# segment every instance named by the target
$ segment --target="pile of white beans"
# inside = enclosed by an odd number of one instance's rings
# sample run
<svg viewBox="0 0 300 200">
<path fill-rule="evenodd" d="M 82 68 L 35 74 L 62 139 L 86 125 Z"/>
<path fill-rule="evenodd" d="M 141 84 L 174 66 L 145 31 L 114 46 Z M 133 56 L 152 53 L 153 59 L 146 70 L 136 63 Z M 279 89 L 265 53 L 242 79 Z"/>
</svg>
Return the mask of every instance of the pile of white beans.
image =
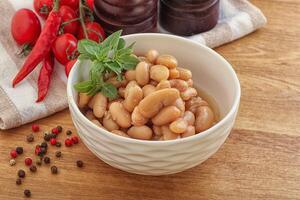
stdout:
<svg viewBox="0 0 300 200">
<path fill-rule="evenodd" d="M 129 70 L 125 72 L 123 81 L 117 81 L 116 76 L 113 75 L 106 77 L 106 81 L 112 83 L 118 88 L 119 98 L 110 102 L 102 93 L 98 93 L 94 96 L 89 96 L 85 93 L 79 93 L 78 105 L 88 119 L 101 128 L 105 129 L 113 133 L 121 136 L 144 140 L 170 140 L 192 136 L 205 130 L 211 127 L 216 121 L 214 113 L 208 103 L 199 96 L 197 91 L 193 86 L 192 74 L 190 70 L 178 67 L 178 61 L 171 55 L 159 55 L 158 51 L 154 50 L 149 50 L 145 56 L 138 57 L 140 61 L 134 70 Z"/>
</svg>

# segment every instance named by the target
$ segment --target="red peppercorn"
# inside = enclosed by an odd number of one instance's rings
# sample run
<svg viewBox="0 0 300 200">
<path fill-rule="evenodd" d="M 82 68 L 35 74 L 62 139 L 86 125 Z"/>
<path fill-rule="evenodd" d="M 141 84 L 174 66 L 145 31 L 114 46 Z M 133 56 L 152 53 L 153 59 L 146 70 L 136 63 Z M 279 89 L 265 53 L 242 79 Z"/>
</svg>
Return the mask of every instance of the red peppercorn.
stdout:
<svg viewBox="0 0 300 200">
<path fill-rule="evenodd" d="M 37 155 L 41 152 L 41 148 L 38 144 L 35 149 L 35 154 Z"/>
<path fill-rule="evenodd" d="M 55 145 L 57 141 L 56 138 L 52 138 L 51 137 L 50 142 L 51 145 Z"/>
<path fill-rule="evenodd" d="M 34 132 L 38 132 L 40 128 L 39 129 L 39 125 L 35 124 L 32 124 L 32 131 Z"/>
<path fill-rule="evenodd" d="M 57 135 L 58 133 L 59 135 L 59 129 L 56 127 L 51 130 L 52 133 Z"/>
<path fill-rule="evenodd" d="M 78 144 L 79 140 L 77 136 L 73 136 L 72 138 L 71 136 L 72 143 L 74 144 Z"/>
<path fill-rule="evenodd" d="M 72 146 L 73 143 L 71 139 L 70 140 L 69 138 L 65 140 L 65 146 L 69 147 Z"/>
<path fill-rule="evenodd" d="M 25 158 L 25 165 L 30 166 L 32 163 L 32 159 L 28 157 L 29 158 Z"/>
<path fill-rule="evenodd" d="M 10 153 L 10 155 L 12 158 L 16 158 L 17 156 L 17 151 L 16 150 L 12 150 Z"/>
</svg>

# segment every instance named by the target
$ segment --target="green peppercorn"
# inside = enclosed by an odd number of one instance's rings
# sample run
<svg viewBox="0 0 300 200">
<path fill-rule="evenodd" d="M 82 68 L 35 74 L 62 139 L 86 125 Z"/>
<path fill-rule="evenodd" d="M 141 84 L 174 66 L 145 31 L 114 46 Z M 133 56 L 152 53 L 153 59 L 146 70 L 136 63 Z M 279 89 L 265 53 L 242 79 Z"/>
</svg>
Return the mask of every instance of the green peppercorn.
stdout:
<svg viewBox="0 0 300 200">
<path fill-rule="evenodd" d="M 60 144 L 62 143 L 57 141 L 55 145 L 57 147 L 61 147 L 62 144 Z"/>
<path fill-rule="evenodd" d="M 33 142 L 34 140 L 34 135 L 32 134 L 30 134 L 26 137 L 28 143 L 29 142 Z"/>
<path fill-rule="evenodd" d="M 44 155 L 41 151 L 38 153 L 38 156 L 42 158 Z"/>
<path fill-rule="evenodd" d="M 51 173 L 53 174 L 57 174 L 58 172 L 58 168 L 55 166 L 51 166 Z"/>
<path fill-rule="evenodd" d="M 55 128 L 57 128 L 59 133 L 61 133 L 63 129 L 62 126 L 59 125 Z"/>
<path fill-rule="evenodd" d="M 43 165 L 42 164 L 42 163 L 41 159 L 37 159 L 39 160 L 36 160 L 36 164 L 39 166 Z"/>
<path fill-rule="evenodd" d="M 57 158 L 61 157 L 62 154 L 61 151 L 57 151 L 55 154 L 55 155 Z"/>
<path fill-rule="evenodd" d="M 16 150 L 17 154 L 19 154 L 19 155 L 23 153 L 23 147 L 17 147 Z"/>
<path fill-rule="evenodd" d="M 51 160 L 50 159 L 49 157 L 44 157 L 44 162 L 45 164 L 49 164 Z"/>
<path fill-rule="evenodd" d="M 76 161 L 77 167 L 82 168 L 83 166 L 83 161 L 79 160 Z"/>
<path fill-rule="evenodd" d="M 31 191 L 27 189 L 25 189 L 24 192 L 25 197 L 28 197 L 28 199 L 31 195 Z"/>
<path fill-rule="evenodd" d="M 37 171 L 37 167 L 35 165 L 31 165 L 30 167 L 30 171 L 34 173 Z"/>
<path fill-rule="evenodd" d="M 22 184 L 22 180 L 19 178 L 17 178 L 16 183 L 17 185 L 21 185 Z"/>
<path fill-rule="evenodd" d="M 26 175 L 25 171 L 21 169 L 18 171 L 18 177 L 20 178 L 24 178 Z"/>
<path fill-rule="evenodd" d="M 71 130 L 67 130 L 66 133 L 68 135 L 72 135 L 72 131 Z"/>
</svg>

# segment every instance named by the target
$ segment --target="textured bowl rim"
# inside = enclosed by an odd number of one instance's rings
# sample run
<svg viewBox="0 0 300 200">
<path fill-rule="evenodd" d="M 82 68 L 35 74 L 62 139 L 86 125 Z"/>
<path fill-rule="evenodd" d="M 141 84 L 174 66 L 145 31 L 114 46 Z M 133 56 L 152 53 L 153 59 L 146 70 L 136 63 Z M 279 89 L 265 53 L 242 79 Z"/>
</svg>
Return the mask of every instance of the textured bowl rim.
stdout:
<svg viewBox="0 0 300 200">
<path fill-rule="evenodd" d="M 200 47 L 222 61 L 225 67 L 230 71 L 232 76 L 234 80 L 235 92 L 234 102 L 228 113 L 218 122 L 210 128 L 202 132 L 193 136 L 188 137 L 174 140 L 161 141 L 157 141 L 141 140 L 132 138 L 128 138 L 114 134 L 104 129 L 100 128 L 93 123 L 84 116 L 79 109 L 72 95 L 73 87 L 71 84 L 72 80 L 75 75 L 75 69 L 79 67 L 79 61 L 76 62 L 69 75 L 67 85 L 67 93 L 69 105 L 74 108 L 75 115 L 85 124 L 92 128 L 96 131 L 103 132 L 109 137 L 113 140 L 115 140 L 119 142 L 136 143 L 148 145 L 155 145 L 157 146 L 162 145 L 183 143 L 188 142 L 194 140 L 199 140 L 211 134 L 221 127 L 225 125 L 228 120 L 233 117 L 238 109 L 240 100 L 241 92 L 240 83 L 236 73 L 233 68 L 225 58 L 210 48 L 206 46 L 191 40 L 178 36 L 168 34 L 158 33 L 140 33 L 136 34 L 133 34 L 122 36 L 125 40 L 126 38 L 145 37 L 156 37 L 169 38 L 182 41 L 189 44 Z"/>
</svg>

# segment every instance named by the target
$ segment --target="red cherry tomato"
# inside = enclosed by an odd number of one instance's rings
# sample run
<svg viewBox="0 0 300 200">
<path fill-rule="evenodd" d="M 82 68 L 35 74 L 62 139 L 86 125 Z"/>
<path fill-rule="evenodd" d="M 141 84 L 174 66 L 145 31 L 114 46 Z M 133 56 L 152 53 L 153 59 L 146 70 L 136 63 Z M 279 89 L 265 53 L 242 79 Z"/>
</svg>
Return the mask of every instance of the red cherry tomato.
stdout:
<svg viewBox="0 0 300 200">
<path fill-rule="evenodd" d="M 74 10 L 68 6 L 61 6 L 59 10 L 59 11 L 61 15 L 63 20 L 61 21 L 64 23 L 77 18 L 77 16 Z M 74 35 L 76 35 L 78 31 L 79 27 L 79 21 L 73 21 L 63 26 L 63 32 L 66 33 L 70 33 Z"/>
<path fill-rule="evenodd" d="M 64 5 L 71 7 L 74 11 L 75 10 L 79 8 L 79 0 L 60 0 L 60 4 L 61 6 Z"/>
<path fill-rule="evenodd" d="M 39 36 L 41 32 L 41 26 L 38 18 L 34 12 L 28 9 L 19 9 L 15 14 L 12 19 L 11 24 L 11 33 L 15 41 L 20 45 L 28 44 L 32 45 L 35 43 Z"/>
<path fill-rule="evenodd" d="M 65 72 L 67 77 L 68 77 L 70 72 L 74 65 L 77 61 L 77 59 L 76 59 L 69 61 L 65 66 Z"/>
<path fill-rule="evenodd" d="M 46 19 L 53 8 L 53 0 L 34 0 L 34 5 L 33 5 L 35 10 L 38 14 L 40 16 L 44 18 L 45 19 Z"/>
<path fill-rule="evenodd" d="M 52 50 L 54 54 L 56 59 L 62 64 L 64 65 L 68 63 L 71 60 L 77 57 L 78 54 L 77 49 L 77 39 L 71 34 L 67 33 L 59 36 L 58 37 L 54 42 L 52 46 Z"/>
<path fill-rule="evenodd" d="M 93 11 L 94 5 L 94 0 L 87 0 L 87 2 L 86 0 L 87 4 L 91 11 Z"/>
<path fill-rule="evenodd" d="M 103 29 L 100 24 L 99 24 L 95 22 L 89 22 L 85 23 L 87 31 L 88 37 L 88 39 L 92 40 L 99 43 L 103 41 L 106 38 L 105 33 Z M 82 27 L 81 27 L 79 31 L 78 38 L 80 40 L 85 38 L 84 33 Z"/>
</svg>

